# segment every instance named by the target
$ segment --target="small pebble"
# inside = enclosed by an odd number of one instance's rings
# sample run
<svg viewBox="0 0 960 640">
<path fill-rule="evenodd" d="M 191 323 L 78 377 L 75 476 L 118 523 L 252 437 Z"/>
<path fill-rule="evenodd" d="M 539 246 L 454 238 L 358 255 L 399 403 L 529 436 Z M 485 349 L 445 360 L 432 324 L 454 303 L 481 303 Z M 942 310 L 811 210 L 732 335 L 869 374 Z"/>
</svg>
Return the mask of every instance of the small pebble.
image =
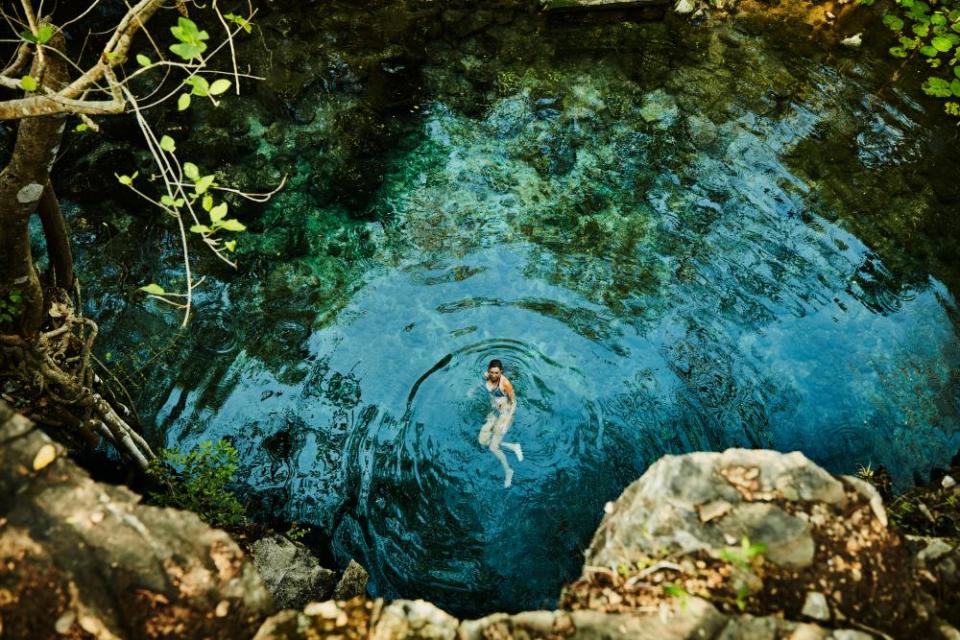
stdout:
<svg viewBox="0 0 960 640">
<path fill-rule="evenodd" d="M 819 592 L 812 591 L 807 593 L 805 602 L 801 611 L 802 615 L 821 621 L 826 621 L 830 619 L 830 609 L 824 594 Z"/>
<path fill-rule="evenodd" d="M 841 40 L 840 44 L 847 47 L 854 48 L 859 48 L 862 44 L 862 34 L 858 33 L 854 35 Z"/>
<path fill-rule="evenodd" d="M 947 475 L 942 478 L 941 485 L 943 489 L 950 489 L 957 485 L 957 481 L 949 475 Z"/>
</svg>

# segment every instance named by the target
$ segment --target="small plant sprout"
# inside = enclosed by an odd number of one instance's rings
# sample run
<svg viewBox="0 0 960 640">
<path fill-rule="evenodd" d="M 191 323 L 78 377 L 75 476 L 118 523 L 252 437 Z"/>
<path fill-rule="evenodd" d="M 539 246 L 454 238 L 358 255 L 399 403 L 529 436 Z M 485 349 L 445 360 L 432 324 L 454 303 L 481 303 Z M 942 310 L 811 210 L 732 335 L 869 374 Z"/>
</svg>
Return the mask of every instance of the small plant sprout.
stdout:
<svg viewBox="0 0 960 640">
<path fill-rule="evenodd" d="M 741 540 L 741 547 L 732 547 L 721 550 L 719 554 L 721 559 L 732 564 L 741 569 L 749 569 L 755 559 L 760 558 L 767 548 L 765 544 L 759 543 L 752 543 L 746 535 Z"/>
<path fill-rule="evenodd" d="M 753 571 L 762 561 L 762 555 L 767 549 L 766 545 L 761 543 L 751 543 L 748 537 L 744 536 L 739 547 L 731 547 L 720 550 L 718 556 L 733 567 L 732 582 L 731 586 L 734 591 L 734 604 L 741 612 L 746 609 L 747 599 L 752 591 L 759 586 L 759 580 Z"/>
<path fill-rule="evenodd" d="M 685 609 L 691 596 L 691 595 L 684 587 L 671 583 L 664 583 L 663 588 L 664 592 L 667 596 L 678 599 L 681 610 Z"/>
<path fill-rule="evenodd" d="M 872 467 L 871 463 L 868 462 L 867 465 L 858 465 L 856 476 L 863 480 L 869 481 L 873 479 L 875 473 Z"/>
</svg>

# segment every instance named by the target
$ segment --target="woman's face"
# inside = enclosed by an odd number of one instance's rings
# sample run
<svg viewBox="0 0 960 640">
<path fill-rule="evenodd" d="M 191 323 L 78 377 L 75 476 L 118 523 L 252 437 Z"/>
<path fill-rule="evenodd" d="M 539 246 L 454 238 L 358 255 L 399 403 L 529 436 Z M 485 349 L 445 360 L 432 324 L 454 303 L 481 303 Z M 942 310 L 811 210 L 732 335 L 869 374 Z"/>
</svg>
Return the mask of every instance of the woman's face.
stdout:
<svg viewBox="0 0 960 640">
<path fill-rule="evenodd" d="M 489 379 L 495 383 L 499 381 L 502 372 L 500 368 L 494 367 L 488 369 Z"/>
</svg>

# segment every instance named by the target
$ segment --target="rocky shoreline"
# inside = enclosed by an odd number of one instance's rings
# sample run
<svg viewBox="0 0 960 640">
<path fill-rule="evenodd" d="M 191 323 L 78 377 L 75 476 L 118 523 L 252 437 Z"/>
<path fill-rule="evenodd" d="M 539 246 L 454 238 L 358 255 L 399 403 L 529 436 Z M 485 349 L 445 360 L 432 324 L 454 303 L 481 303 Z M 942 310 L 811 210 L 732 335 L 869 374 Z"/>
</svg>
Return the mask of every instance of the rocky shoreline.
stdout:
<svg viewBox="0 0 960 640">
<path fill-rule="evenodd" d="M 957 469 L 935 474 L 937 481 L 893 501 L 895 522 L 902 512 L 928 512 L 942 536 L 927 535 L 914 524 L 894 526 L 879 492 L 868 482 L 851 476 L 834 477 L 798 453 L 734 449 L 723 452 L 664 456 L 608 506 L 587 553 L 581 577 L 563 590 L 559 610 L 490 615 L 477 620 L 460 620 L 425 601 L 381 601 L 365 597 L 365 572 L 353 562 L 341 578 L 321 566 L 303 545 L 278 536 L 254 542 L 250 559 L 225 532 L 209 528 L 192 513 L 141 505 L 139 496 L 125 488 L 96 483 L 62 449 L 28 421 L 0 405 L 0 563 L 0 638 L 255 638 L 261 640 L 308 638 L 444 639 L 557 638 L 959 638 L 960 549 L 955 523 L 960 490 L 954 479 Z"/>
</svg>

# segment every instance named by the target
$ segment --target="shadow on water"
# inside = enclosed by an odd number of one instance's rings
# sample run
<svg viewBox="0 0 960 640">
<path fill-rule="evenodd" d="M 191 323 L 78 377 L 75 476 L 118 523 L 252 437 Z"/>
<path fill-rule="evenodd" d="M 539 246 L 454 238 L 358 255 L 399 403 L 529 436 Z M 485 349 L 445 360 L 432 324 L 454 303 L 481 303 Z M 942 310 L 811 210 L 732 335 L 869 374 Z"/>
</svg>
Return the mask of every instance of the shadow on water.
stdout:
<svg viewBox="0 0 960 640">
<path fill-rule="evenodd" d="M 726 24 L 691 33 L 657 25 L 566 26 L 551 35 L 533 18 L 516 18 L 430 41 L 419 67 L 424 97 L 392 132 L 392 151 L 375 156 L 383 179 L 358 211 L 317 196 L 335 176 L 325 149 L 310 149 L 295 166 L 314 166 L 251 224 L 246 273 L 211 277 L 189 334 L 161 350 L 159 339 L 177 319 L 156 309 L 128 304 L 119 294 L 127 280 L 162 279 L 177 271 L 172 246 L 158 255 L 128 256 L 134 275 L 111 268 L 123 246 L 92 233 L 81 247 L 97 280 L 90 305 L 105 327 L 104 347 L 144 370 L 139 392 L 166 444 L 186 447 L 208 438 L 231 437 L 244 458 L 244 482 L 260 513 L 315 523 L 329 534 L 339 563 L 356 556 L 370 571 L 374 595 L 424 597 L 465 614 L 552 606 L 561 584 L 575 575 L 604 505 L 662 454 L 740 446 L 802 451 L 835 472 L 851 473 L 858 464 L 886 464 L 901 485 L 947 459 L 960 445 L 960 348 L 954 287 L 958 266 L 942 258 L 957 241 L 955 227 L 939 228 L 921 214 L 909 249 L 883 234 L 902 240 L 901 207 L 938 217 L 949 188 L 916 192 L 908 175 L 936 132 L 916 102 L 871 94 L 884 70 L 792 50 Z M 490 358 L 502 359 L 520 404 L 508 437 L 525 449 L 511 488 L 504 489 L 501 465 L 476 439 L 489 407 L 480 376 Z M 323 85 L 314 117 L 250 128 L 259 145 L 335 135 L 357 108 L 356 83 Z M 941 164 L 937 183 L 960 182 L 957 165 Z M 377 78 L 386 83 L 401 63 L 393 59 Z"/>
</svg>

